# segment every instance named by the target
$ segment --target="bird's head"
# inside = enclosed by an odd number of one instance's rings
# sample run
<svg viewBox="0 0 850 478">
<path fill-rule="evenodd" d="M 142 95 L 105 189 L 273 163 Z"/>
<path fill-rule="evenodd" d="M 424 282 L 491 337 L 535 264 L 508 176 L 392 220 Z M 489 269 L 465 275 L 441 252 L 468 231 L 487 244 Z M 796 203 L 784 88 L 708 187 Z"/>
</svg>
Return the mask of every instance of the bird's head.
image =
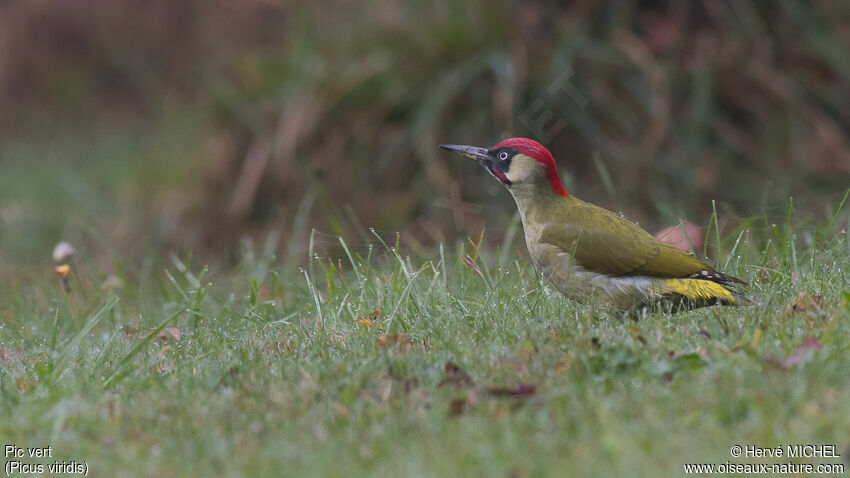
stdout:
<svg viewBox="0 0 850 478">
<path fill-rule="evenodd" d="M 553 156 L 545 147 L 536 141 L 525 138 L 511 138 L 503 141 L 490 148 L 485 148 L 462 145 L 439 145 L 444 149 L 477 161 L 510 190 L 517 187 L 524 186 L 551 188 L 551 191 L 562 196 L 569 196 L 559 177 Z"/>
</svg>

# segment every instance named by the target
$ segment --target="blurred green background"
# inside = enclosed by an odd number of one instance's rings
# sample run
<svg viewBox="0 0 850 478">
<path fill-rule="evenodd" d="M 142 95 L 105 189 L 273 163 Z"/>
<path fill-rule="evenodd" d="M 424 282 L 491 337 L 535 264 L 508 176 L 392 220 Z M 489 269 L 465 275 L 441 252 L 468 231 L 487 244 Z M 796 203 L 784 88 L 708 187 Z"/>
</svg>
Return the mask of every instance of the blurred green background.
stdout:
<svg viewBox="0 0 850 478">
<path fill-rule="evenodd" d="M 448 142 L 489 146 L 510 135 L 538 138 L 552 150 L 568 189 L 577 196 L 621 212 L 650 229 L 688 219 L 705 225 L 714 201 L 725 223 L 785 210 L 791 195 L 797 211 L 818 213 L 839 202 L 850 181 L 850 2 L 838 1 L 453 1 L 327 1 L 323 2 L 120 0 L 0 2 L 0 272 L 21 271 L 34 261 L 50 262 L 50 248 L 64 238 L 108 265 L 167 250 L 192 251 L 206 258 L 235 259 L 251 240 L 282 255 L 303 255 L 311 229 L 367 241 L 372 226 L 382 234 L 396 234 L 406 250 L 429 249 L 439 242 L 479 236 L 486 223 L 488 241 L 499 241 L 516 214 L 510 196 L 476 165 L 440 151 L 435 145 Z"/>
</svg>

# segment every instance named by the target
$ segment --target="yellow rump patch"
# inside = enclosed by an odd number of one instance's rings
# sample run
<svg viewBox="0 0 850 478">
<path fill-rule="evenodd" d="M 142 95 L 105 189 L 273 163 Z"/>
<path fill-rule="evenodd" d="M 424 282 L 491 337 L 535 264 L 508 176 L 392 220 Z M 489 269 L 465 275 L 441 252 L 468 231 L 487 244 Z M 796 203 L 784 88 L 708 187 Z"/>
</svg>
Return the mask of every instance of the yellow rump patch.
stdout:
<svg viewBox="0 0 850 478">
<path fill-rule="evenodd" d="M 720 284 L 715 282 L 698 279 L 665 279 L 666 292 L 681 295 L 691 300 L 708 299 L 717 299 L 733 303 L 737 302 L 733 293 Z"/>
</svg>

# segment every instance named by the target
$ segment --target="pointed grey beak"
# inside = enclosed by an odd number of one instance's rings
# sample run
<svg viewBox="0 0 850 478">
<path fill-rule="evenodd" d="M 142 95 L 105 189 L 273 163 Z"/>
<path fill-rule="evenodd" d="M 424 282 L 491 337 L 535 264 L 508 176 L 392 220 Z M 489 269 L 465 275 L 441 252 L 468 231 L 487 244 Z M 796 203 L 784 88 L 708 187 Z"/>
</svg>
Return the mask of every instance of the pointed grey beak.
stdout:
<svg viewBox="0 0 850 478">
<path fill-rule="evenodd" d="M 447 150 L 478 161 L 482 160 L 488 157 L 489 150 L 486 148 L 477 147 L 465 145 L 460 145 L 446 144 L 444 145 L 440 145 L 440 148 Z"/>
</svg>

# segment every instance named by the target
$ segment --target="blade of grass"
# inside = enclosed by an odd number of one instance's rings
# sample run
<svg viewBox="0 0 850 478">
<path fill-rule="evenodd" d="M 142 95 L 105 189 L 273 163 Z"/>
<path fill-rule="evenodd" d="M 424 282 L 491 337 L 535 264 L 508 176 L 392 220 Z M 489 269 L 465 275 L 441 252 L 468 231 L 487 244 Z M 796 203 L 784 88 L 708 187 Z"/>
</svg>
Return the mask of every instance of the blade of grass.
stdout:
<svg viewBox="0 0 850 478">
<path fill-rule="evenodd" d="M 838 206 L 832 216 L 826 229 L 828 231 L 832 230 L 839 215 L 842 210 L 844 205 L 846 201 L 850 195 L 850 188 L 848 188 Z"/>
<path fill-rule="evenodd" d="M 112 309 L 120 300 L 117 296 L 113 295 L 107 301 L 97 312 L 90 317 L 81 329 L 64 348 L 60 355 L 57 366 L 54 370 L 60 374 L 54 379 L 58 381 L 68 369 L 64 367 L 65 362 L 70 354 L 80 343 L 85 336 L 106 316 L 106 312 Z"/>
<path fill-rule="evenodd" d="M 119 361 L 114 370 L 104 381 L 103 388 L 107 389 L 118 383 L 130 373 L 133 371 L 125 366 L 155 337 L 173 320 L 177 318 L 183 311 L 182 309 L 175 312 L 163 321 L 135 346 Z"/>
</svg>

